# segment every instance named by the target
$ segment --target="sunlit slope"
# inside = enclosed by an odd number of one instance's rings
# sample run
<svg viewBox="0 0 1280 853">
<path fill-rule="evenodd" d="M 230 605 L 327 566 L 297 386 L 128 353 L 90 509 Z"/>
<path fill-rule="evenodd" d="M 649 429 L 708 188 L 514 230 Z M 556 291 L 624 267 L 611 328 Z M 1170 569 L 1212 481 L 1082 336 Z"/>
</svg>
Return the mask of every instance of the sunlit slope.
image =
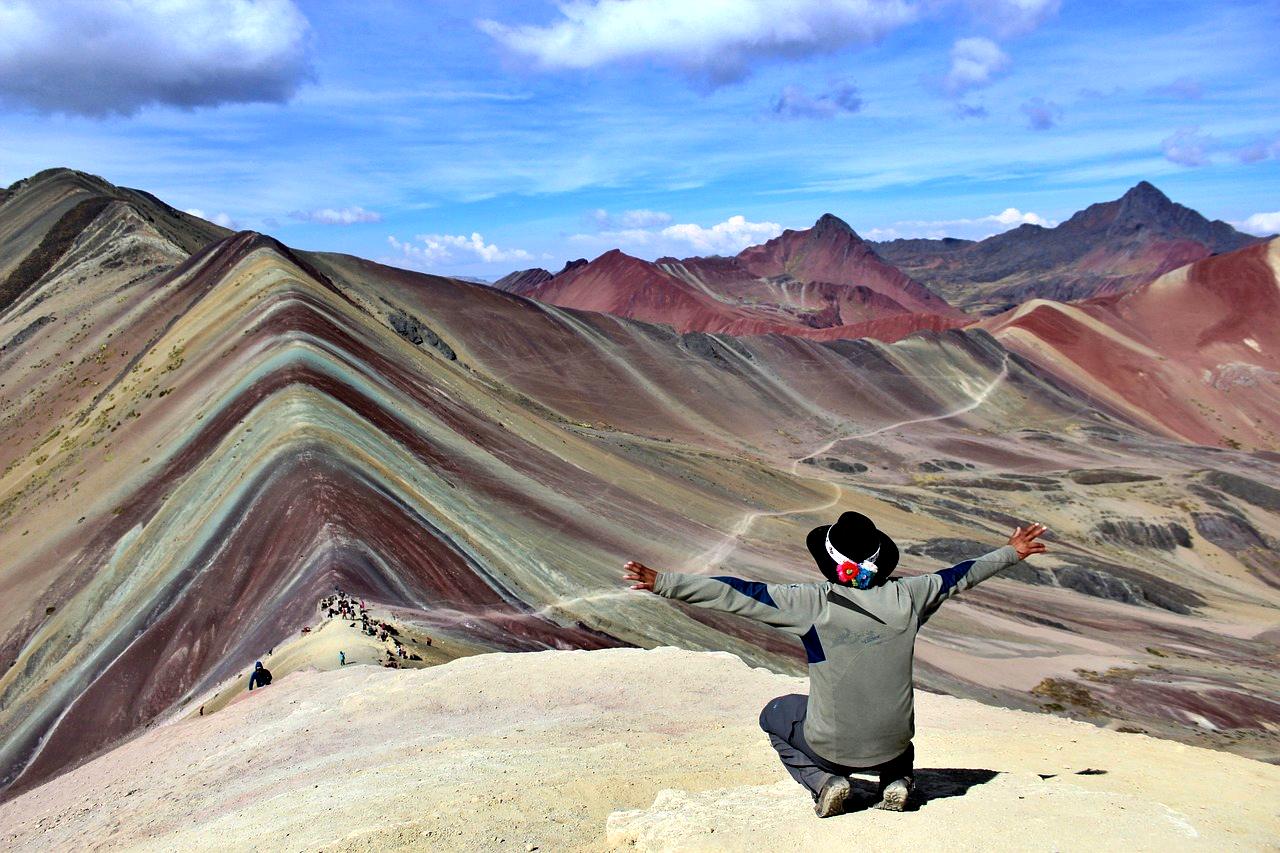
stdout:
<svg viewBox="0 0 1280 853">
<path fill-rule="evenodd" d="M 1280 310 L 1280 242 L 1279 238 L 1195 262 L 1125 293 L 1067 304 L 1038 299 L 983 322 L 1004 344 L 1154 432 L 1200 443 L 1280 449 Z"/>
</svg>

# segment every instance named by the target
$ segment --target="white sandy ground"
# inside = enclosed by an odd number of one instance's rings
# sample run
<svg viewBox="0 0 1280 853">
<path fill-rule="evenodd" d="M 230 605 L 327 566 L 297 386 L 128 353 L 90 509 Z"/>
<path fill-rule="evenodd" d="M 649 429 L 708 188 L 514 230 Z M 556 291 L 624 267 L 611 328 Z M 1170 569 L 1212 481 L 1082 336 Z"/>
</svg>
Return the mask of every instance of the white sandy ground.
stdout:
<svg viewBox="0 0 1280 853">
<path fill-rule="evenodd" d="M 208 717 L 174 720 L 0 808 L 0 840 L 10 850 L 130 849 L 149 850 L 617 849 L 663 850 L 996 849 L 1043 850 L 1259 850 L 1280 845 L 1280 768 L 1235 756 L 1047 716 L 994 708 L 945 696 L 917 694 L 917 745 L 921 781 L 936 794 L 917 811 L 899 814 L 868 810 L 819 821 L 807 793 L 786 777 L 756 722 L 759 709 L 773 696 L 805 690 L 806 681 L 751 668 L 732 655 L 667 649 L 481 654 L 422 671 L 353 666 L 330 672 L 296 672 Z M 990 781 L 957 785 L 986 775 L 941 770 L 995 771 Z"/>
</svg>

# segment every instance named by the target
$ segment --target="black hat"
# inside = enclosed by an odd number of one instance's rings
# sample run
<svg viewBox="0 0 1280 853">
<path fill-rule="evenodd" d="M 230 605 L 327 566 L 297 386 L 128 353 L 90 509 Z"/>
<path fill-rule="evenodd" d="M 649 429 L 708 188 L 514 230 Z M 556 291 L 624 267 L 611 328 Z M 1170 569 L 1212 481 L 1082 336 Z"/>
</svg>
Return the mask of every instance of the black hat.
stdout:
<svg viewBox="0 0 1280 853">
<path fill-rule="evenodd" d="M 869 517 L 858 512 L 848 511 L 842 513 L 834 525 L 825 525 L 814 528 L 807 536 L 806 544 L 823 575 L 831 582 L 843 585 L 851 585 L 840 580 L 836 571 L 837 563 L 828 553 L 826 546 L 829 532 L 830 543 L 836 551 L 854 561 L 864 561 L 880 550 L 874 561 L 877 571 L 873 586 L 883 584 L 896 568 L 899 556 L 898 548 L 892 539 L 877 528 Z"/>
</svg>

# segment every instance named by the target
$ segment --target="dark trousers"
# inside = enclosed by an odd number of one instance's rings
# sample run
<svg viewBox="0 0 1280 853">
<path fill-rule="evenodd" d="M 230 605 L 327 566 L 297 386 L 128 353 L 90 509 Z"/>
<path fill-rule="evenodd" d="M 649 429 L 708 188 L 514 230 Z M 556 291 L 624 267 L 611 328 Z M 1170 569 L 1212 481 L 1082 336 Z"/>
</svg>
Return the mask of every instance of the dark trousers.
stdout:
<svg viewBox="0 0 1280 853">
<path fill-rule="evenodd" d="M 912 775 L 915 748 L 910 744 L 902 754 L 881 764 L 863 768 L 848 767 L 831 762 L 816 754 L 809 746 L 804 738 L 803 725 L 807 710 L 807 696 L 800 694 L 789 694 L 770 701 L 760 713 L 760 728 L 767 733 L 782 762 L 792 777 L 816 795 L 832 776 L 847 776 L 852 773 L 879 773 L 881 790 L 892 781 Z"/>
</svg>

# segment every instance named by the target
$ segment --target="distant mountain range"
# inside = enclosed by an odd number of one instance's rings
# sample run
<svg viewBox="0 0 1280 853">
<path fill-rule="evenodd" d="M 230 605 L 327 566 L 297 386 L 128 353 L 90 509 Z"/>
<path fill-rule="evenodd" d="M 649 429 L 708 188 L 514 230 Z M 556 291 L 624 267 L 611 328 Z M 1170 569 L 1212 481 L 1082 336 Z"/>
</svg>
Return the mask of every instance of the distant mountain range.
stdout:
<svg viewBox="0 0 1280 853">
<path fill-rule="evenodd" d="M 1115 200 L 1091 205 L 1052 229 L 1028 223 L 980 241 L 947 240 L 897 240 L 873 244 L 880 255 L 925 283 L 956 305 L 976 313 L 997 313 L 1034 297 L 1068 301 L 1100 294 L 1120 292 L 1153 279 L 1170 270 L 1214 254 L 1235 250 L 1260 240 L 1220 220 L 1210 221 L 1194 210 L 1173 202 L 1150 182 L 1142 181 Z"/>
<path fill-rule="evenodd" d="M 496 287 L 548 303 L 670 324 L 678 330 L 748 334 L 773 332 L 825 339 L 870 336 L 891 341 L 917 330 L 956 327 L 1038 297 L 1068 301 L 1100 294 L 1121 292 L 1204 257 L 1244 247 L 1260 239 L 1173 202 L 1145 180 L 1114 201 L 1094 204 L 1053 228 L 1027 224 L 980 241 L 953 239 L 903 239 L 884 242 L 865 241 L 843 220 L 826 213 L 809 230 L 789 230 L 763 245 L 750 247 L 733 257 L 660 258 L 652 263 L 612 250 L 591 261 L 575 261 L 556 274 L 543 269 L 519 270 L 495 282 Z"/>
<path fill-rule="evenodd" d="M 780 333 L 820 339 L 875 337 L 891 341 L 921 329 L 939 330 L 965 324 L 970 319 L 930 290 L 880 258 L 845 222 L 827 213 L 808 230 L 789 230 L 762 245 L 750 247 L 733 257 L 661 258 L 651 263 L 613 249 L 591 261 L 574 261 L 554 275 L 540 268 L 515 272 L 494 283 L 497 288 L 563 307 L 600 311 L 641 320 L 668 323 L 681 332 L 693 331 L 738 334 Z"/>
</svg>

